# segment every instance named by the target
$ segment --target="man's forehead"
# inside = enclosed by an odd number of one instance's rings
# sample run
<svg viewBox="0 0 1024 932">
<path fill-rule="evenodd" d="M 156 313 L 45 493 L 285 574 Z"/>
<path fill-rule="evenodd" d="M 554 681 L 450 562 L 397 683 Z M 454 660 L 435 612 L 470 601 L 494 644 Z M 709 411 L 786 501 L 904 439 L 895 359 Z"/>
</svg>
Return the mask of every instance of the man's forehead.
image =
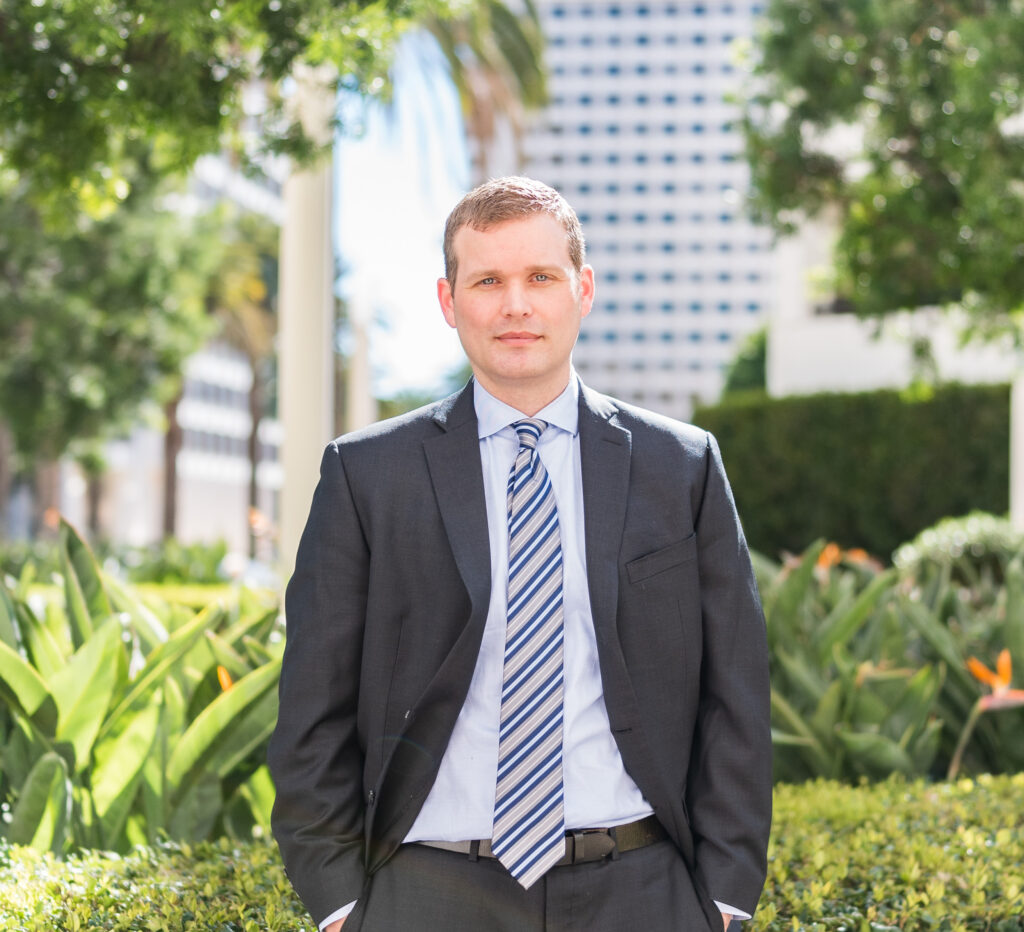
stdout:
<svg viewBox="0 0 1024 932">
<path fill-rule="evenodd" d="M 571 263 L 568 237 L 564 228 L 557 219 L 548 214 L 538 213 L 481 226 L 467 224 L 459 228 L 454 237 L 453 245 L 461 261 L 471 261 L 476 258 L 485 263 L 501 257 L 533 260 L 536 264 L 560 264 Z"/>
</svg>

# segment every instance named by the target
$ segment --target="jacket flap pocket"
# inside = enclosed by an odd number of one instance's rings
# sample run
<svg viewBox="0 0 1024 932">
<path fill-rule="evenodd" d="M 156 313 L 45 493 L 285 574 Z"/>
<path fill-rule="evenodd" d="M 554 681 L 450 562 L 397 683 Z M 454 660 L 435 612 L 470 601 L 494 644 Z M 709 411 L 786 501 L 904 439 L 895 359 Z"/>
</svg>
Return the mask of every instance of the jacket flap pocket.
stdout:
<svg viewBox="0 0 1024 932">
<path fill-rule="evenodd" d="M 696 533 L 686 538 L 652 553 L 629 562 L 626 567 L 630 582 L 634 583 L 694 559 L 697 554 L 697 544 Z"/>
</svg>

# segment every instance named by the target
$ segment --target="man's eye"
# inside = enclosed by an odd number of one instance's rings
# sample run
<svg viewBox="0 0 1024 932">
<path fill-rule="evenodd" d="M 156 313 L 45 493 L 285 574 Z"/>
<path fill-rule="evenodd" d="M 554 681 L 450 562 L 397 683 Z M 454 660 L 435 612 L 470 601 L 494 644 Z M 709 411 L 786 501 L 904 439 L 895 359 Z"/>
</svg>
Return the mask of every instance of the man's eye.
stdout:
<svg viewBox="0 0 1024 932">
<path fill-rule="evenodd" d="M 539 273 L 535 276 L 535 280 L 538 281 L 545 282 L 549 280 L 549 276 L 544 273 Z"/>
<path fill-rule="evenodd" d="M 487 277 L 481 280 L 480 284 L 486 285 L 493 284 L 497 281 L 495 277 Z"/>
</svg>

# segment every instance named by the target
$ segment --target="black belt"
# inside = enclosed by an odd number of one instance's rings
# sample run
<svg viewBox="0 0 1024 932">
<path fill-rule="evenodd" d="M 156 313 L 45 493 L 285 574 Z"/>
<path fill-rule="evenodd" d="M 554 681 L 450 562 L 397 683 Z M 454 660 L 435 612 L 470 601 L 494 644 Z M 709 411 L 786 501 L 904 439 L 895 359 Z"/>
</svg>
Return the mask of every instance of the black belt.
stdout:
<svg viewBox="0 0 1024 932">
<path fill-rule="evenodd" d="M 564 866 L 595 861 L 644 847 L 667 838 L 667 834 L 658 819 L 652 815 L 638 821 L 609 828 L 579 829 L 565 832 L 565 855 L 553 866 Z M 479 857 L 497 858 L 492 852 L 490 839 L 474 841 L 417 841 L 415 844 L 466 855 L 473 861 Z"/>
</svg>

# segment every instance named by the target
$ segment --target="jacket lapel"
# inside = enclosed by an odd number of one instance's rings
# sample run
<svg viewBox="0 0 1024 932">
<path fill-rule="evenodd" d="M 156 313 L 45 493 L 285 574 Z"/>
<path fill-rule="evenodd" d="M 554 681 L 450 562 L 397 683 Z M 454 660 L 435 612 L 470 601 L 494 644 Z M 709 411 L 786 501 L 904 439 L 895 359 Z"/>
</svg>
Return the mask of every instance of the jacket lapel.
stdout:
<svg viewBox="0 0 1024 932">
<path fill-rule="evenodd" d="M 629 487 L 632 433 L 615 423 L 616 407 L 606 398 L 581 384 L 579 425 L 585 526 L 584 534 L 590 602 L 606 695 L 613 700 L 607 706 L 613 733 L 632 728 L 634 703 L 629 700 L 633 695 L 617 631 L 617 608 L 619 597 L 619 552 L 623 536 Z"/>
<path fill-rule="evenodd" d="M 486 507 L 472 381 L 462 392 L 444 401 L 433 418 L 444 432 L 424 441 L 424 449 L 437 502 L 456 563 L 471 600 L 475 619 L 481 612 L 486 616 L 490 595 L 490 554 Z"/>
</svg>

